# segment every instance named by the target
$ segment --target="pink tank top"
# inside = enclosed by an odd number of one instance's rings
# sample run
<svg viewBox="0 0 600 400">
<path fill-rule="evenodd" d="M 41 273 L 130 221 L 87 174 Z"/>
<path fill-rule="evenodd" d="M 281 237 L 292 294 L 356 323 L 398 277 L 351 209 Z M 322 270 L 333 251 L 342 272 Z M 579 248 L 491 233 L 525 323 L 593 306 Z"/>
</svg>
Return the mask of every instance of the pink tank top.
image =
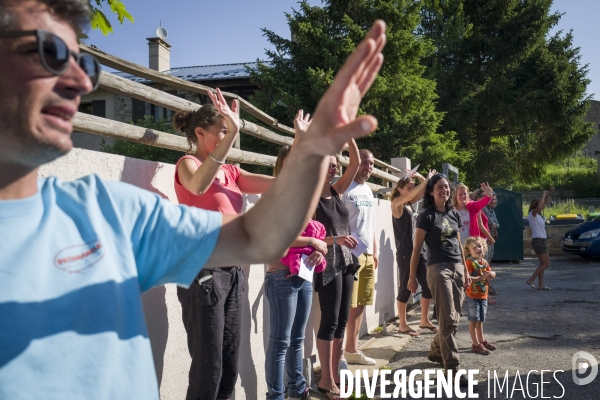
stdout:
<svg viewBox="0 0 600 400">
<path fill-rule="evenodd" d="M 194 195 L 181 184 L 178 174 L 178 166 L 181 161 L 185 159 L 193 159 L 199 167 L 203 163 L 195 157 L 191 155 L 186 155 L 178 160 L 175 172 L 174 187 L 179 203 L 208 210 L 220 212 L 224 214 L 234 215 L 242 213 L 243 201 L 243 197 L 241 191 L 237 185 L 237 181 L 240 175 L 240 168 L 229 164 L 222 165 L 221 168 L 224 172 L 225 180 L 223 184 L 216 178 L 204 195 Z"/>
</svg>

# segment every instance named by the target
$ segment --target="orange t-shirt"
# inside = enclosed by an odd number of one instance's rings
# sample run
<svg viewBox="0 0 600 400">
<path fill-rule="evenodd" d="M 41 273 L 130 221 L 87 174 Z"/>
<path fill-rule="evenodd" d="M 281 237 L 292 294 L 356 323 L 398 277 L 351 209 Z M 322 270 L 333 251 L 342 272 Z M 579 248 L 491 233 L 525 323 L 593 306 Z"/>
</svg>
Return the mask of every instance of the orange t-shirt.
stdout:
<svg viewBox="0 0 600 400">
<path fill-rule="evenodd" d="M 476 259 L 469 257 L 466 261 L 467 270 L 472 277 L 476 277 L 484 275 L 487 272 L 492 271 L 489 265 L 485 259 Z M 488 299 L 489 285 L 486 279 L 480 281 L 474 282 L 471 285 L 466 291 L 468 297 L 475 299 Z"/>
<path fill-rule="evenodd" d="M 237 184 L 237 181 L 240 175 L 240 170 L 237 166 L 226 164 L 221 166 L 225 176 L 225 181 L 222 183 L 215 179 L 207 191 L 202 195 L 194 195 L 183 186 L 180 181 L 178 175 L 178 165 L 184 159 L 193 159 L 199 167 L 203 163 L 195 157 L 191 155 L 186 155 L 178 160 L 176 165 L 174 182 L 175 190 L 179 203 L 208 210 L 220 212 L 224 214 L 235 215 L 242 213 L 243 203 L 243 196 Z"/>
</svg>

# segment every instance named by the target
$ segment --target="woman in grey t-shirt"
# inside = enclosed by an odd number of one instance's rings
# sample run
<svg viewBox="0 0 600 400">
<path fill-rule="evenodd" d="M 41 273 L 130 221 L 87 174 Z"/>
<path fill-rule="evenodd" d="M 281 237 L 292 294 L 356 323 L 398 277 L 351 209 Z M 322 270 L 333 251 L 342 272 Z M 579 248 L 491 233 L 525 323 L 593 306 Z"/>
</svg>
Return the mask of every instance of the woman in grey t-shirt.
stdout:
<svg viewBox="0 0 600 400">
<path fill-rule="evenodd" d="M 450 187 L 446 175 L 436 174 L 428 180 L 423 202 L 424 211 L 418 216 L 411 262 L 411 267 L 408 288 L 412 293 L 416 292 L 418 286 L 416 276 L 420 252 L 425 242 L 429 251 L 427 274 L 427 281 L 435 301 L 438 313 L 438 332 L 432 341 L 428 359 L 443 364 L 446 370 L 457 371 L 459 364 L 458 346 L 455 337 L 459 320 L 465 288 L 470 286 L 471 279 L 466 268 L 459 233 L 462 223 L 459 213 L 453 208 L 450 199 Z M 465 383 L 461 378 L 461 385 Z"/>
</svg>

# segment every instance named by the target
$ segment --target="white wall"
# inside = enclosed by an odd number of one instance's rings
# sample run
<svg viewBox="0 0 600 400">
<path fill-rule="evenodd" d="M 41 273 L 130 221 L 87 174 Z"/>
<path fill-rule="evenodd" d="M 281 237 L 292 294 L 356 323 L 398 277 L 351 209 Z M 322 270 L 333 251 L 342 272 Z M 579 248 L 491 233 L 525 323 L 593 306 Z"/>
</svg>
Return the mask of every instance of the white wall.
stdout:
<svg viewBox="0 0 600 400">
<path fill-rule="evenodd" d="M 185 398 L 188 370 L 190 361 L 184 328 L 181 322 L 181 310 L 173 284 L 151 290 L 143 295 L 145 312 L 162 399 L 173 400 Z M 145 161 L 80 149 L 75 149 L 66 156 L 42 168 L 39 175 L 43 177 L 54 175 L 66 181 L 94 173 L 107 180 L 124 181 L 156 193 L 177 204 L 173 185 L 174 165 Z M 252 399 L 263 398 L 267 390 L 264 377 L 264 360 L 269 337 L 268 303 L 264 295 L 263 286 L 265 274 L 263 265 L 244 266 L 248 284 L 244 304 L 244 315 L 239 368 L 240 374 L 237 385 L 235 399 Z M 378 200 L 375 224 L 380 251 L 380 262 L 377 275 L 375 300 L 373 307 L 368 307 L 362 332 L 371 331 L 382 322 L 384 313 L 389 312 L 391 316 L 395 315 L 395 299 L 397 291 L 397 272 L 395 264 L 395 249 L 389 201 Z M 316 337 L 320 316 L 317 295 L 313 299 L 313 307 L 307 329 L 305 344 L 305 357 L 310 357 L 318 363 L 316 355 Z M 247 196 L 247 209 L 258 200 L 258 196 Z"/>
</svg>

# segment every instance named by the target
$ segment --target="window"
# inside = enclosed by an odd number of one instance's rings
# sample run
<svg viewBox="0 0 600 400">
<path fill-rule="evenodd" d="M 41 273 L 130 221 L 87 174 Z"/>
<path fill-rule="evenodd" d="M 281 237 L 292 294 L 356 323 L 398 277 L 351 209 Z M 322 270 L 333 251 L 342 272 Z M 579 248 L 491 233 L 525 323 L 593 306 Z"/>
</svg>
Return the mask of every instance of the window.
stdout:
<svg viewBox="0 0 600 400">
<path fill-rule="evenodd" d="M 105 118 L 106 116 L 106 100 L 95 100 L 88 103 L 81 103 L 79 107 L 78 111 L 83 113 L 100 117 Z"/>
</svg>

